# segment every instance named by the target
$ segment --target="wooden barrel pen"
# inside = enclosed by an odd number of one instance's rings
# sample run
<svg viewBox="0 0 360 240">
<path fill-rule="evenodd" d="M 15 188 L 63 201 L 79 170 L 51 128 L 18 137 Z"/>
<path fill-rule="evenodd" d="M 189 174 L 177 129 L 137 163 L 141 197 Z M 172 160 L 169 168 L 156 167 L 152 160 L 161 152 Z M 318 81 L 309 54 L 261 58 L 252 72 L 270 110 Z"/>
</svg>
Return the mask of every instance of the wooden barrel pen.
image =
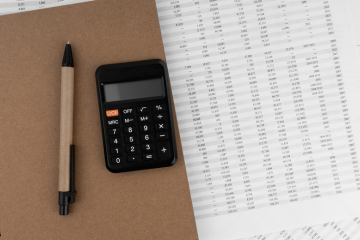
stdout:
<svg viewBox="0 0 360 240">
<path fill-rule="evenodd" d="M 69 215 L 69 205 L 75 202 L 75 156 L 75 147 L 73 144 L 73 123 L 74 89 L 74 65 L 71 46 L 68 41 L 66 45 L 62 63 L 61 76 L 61 96 L 60 119 L 60 137 L 59 160 L 59 195 L 60 215 Z"/>
</svg>

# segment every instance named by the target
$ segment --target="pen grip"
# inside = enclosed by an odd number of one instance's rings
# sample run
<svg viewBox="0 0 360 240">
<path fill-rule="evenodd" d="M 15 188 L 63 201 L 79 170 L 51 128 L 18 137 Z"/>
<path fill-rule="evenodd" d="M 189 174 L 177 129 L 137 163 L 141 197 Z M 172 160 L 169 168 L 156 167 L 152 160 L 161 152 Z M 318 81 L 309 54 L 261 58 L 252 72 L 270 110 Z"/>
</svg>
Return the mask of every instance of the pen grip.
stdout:
<svg viewBox="0 0 360 240">
<path fill-rule="evenodd" d="M 60 125 L 60 137 L 59 160 L 59 191 L 64 192 L 70 191 L 70 147 L 73 143 L 73 117 L 74 95 L 74 68 L 70 67 L 62 67 L 61 74 L 61 90 Z"/>
</svg>

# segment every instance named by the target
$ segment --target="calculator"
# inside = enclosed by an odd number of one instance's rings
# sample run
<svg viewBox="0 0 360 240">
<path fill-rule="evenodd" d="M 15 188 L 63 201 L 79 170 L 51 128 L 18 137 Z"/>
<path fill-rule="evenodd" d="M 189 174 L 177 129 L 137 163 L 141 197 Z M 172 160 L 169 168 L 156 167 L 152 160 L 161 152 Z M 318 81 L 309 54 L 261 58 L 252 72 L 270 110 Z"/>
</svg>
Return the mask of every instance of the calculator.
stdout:
<svg viewBox="0 0 360 240">
<path fill-rule="evenodd" d="M 96 80 L 104 150 L 106 168 L 112 172 L 122 172 L 170 166 L 174 165 L 177 160 L 177 153 L 169 83 L 167 66 L 163 60 L 149 60 L 144 61 L 100 66 L 96 71 Z"/>
</svg>

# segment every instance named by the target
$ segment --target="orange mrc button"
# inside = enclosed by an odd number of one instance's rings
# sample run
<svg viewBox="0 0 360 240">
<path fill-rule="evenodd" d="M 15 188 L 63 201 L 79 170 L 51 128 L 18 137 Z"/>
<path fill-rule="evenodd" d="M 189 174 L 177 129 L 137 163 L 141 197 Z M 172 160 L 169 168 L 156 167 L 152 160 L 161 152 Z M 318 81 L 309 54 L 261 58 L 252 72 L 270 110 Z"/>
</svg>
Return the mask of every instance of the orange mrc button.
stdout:
<svg viewBox="0 0 360 240">
<path fill-rule="evenodd" d="M 112 117 L 120 115 L 119 114 L 118 109 L 114 109 L 116 110 L 110 110 L 106 111 L 106 116 L 108 117 Z"/>
</svg>

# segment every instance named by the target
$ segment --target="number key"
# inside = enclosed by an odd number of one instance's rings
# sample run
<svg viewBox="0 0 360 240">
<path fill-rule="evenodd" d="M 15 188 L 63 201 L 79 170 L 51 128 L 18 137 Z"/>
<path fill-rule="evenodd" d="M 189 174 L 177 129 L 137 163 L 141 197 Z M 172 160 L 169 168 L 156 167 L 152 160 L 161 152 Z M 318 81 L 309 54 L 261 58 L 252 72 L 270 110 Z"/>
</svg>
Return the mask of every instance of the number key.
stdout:
<svg viewBox="0 0 360 240">
<path fill-rule="evenodd" d="M 117 155 L 121 153 L 122 152 L 121 148 L 111 148 L 111 154 L 113 155 Z"/>
<path fill-rule="evenodd" d="M 115 165 L 124 163 L 124 161 L 123 157 L 112 157 L 112 164 L 114 164 Z"/>
<path fill-rule="evenodd" d="M 121 145 L 121 140 L 118 138 L 110 138 L 110 145 L 114 146 Z"/>
<path fill-rule="evenodd" d="M 142 144 L 142 150 L 147 152 L 151 151 L 155 151 L 154 150 L 153 144 Z"/>
<path fill-rule="evenodd" d="M 150 130 L 150 125 L 140 125 L 139 128 L 140 132 L 145 133 L 145 132 L 149 132 Z"/>
<path fill-rule="evenodd" d="M 127 144 L 132 143 L 136 143 L 137 141 L 137 137 L 135 136 L 126 136 L 125 139 L 125 143 L 129 143 Z"/>
<path fill-rule="evenodd" d="M 147 134 L 145 135 L 141 135 L 141 141 L 144 142 L 152 141 L 153 139 L 152 135 L 151 134 Z"/>
<path fill-rule="evenodd" d="M 108 129 L 108 132 L 110 136 L 116 136 L 120 135 L 120 129 L 119 128 L 116 128 L 112 129 Z"/>
<path fill-rule="evenodd" d="M 124 133 L 127 134 L 131 134 L 136 133 L 136 129 L 135 126 L 131 126 L 127 127 L 124 127 Z"/>
<path fill-rule="evenodd" d="M 126 152 L 129 153 L 134 153 L 138 151 L 138 146 L 136 145 L 132 145 L 130 146 L 126 146 Z"/>
</svg>

